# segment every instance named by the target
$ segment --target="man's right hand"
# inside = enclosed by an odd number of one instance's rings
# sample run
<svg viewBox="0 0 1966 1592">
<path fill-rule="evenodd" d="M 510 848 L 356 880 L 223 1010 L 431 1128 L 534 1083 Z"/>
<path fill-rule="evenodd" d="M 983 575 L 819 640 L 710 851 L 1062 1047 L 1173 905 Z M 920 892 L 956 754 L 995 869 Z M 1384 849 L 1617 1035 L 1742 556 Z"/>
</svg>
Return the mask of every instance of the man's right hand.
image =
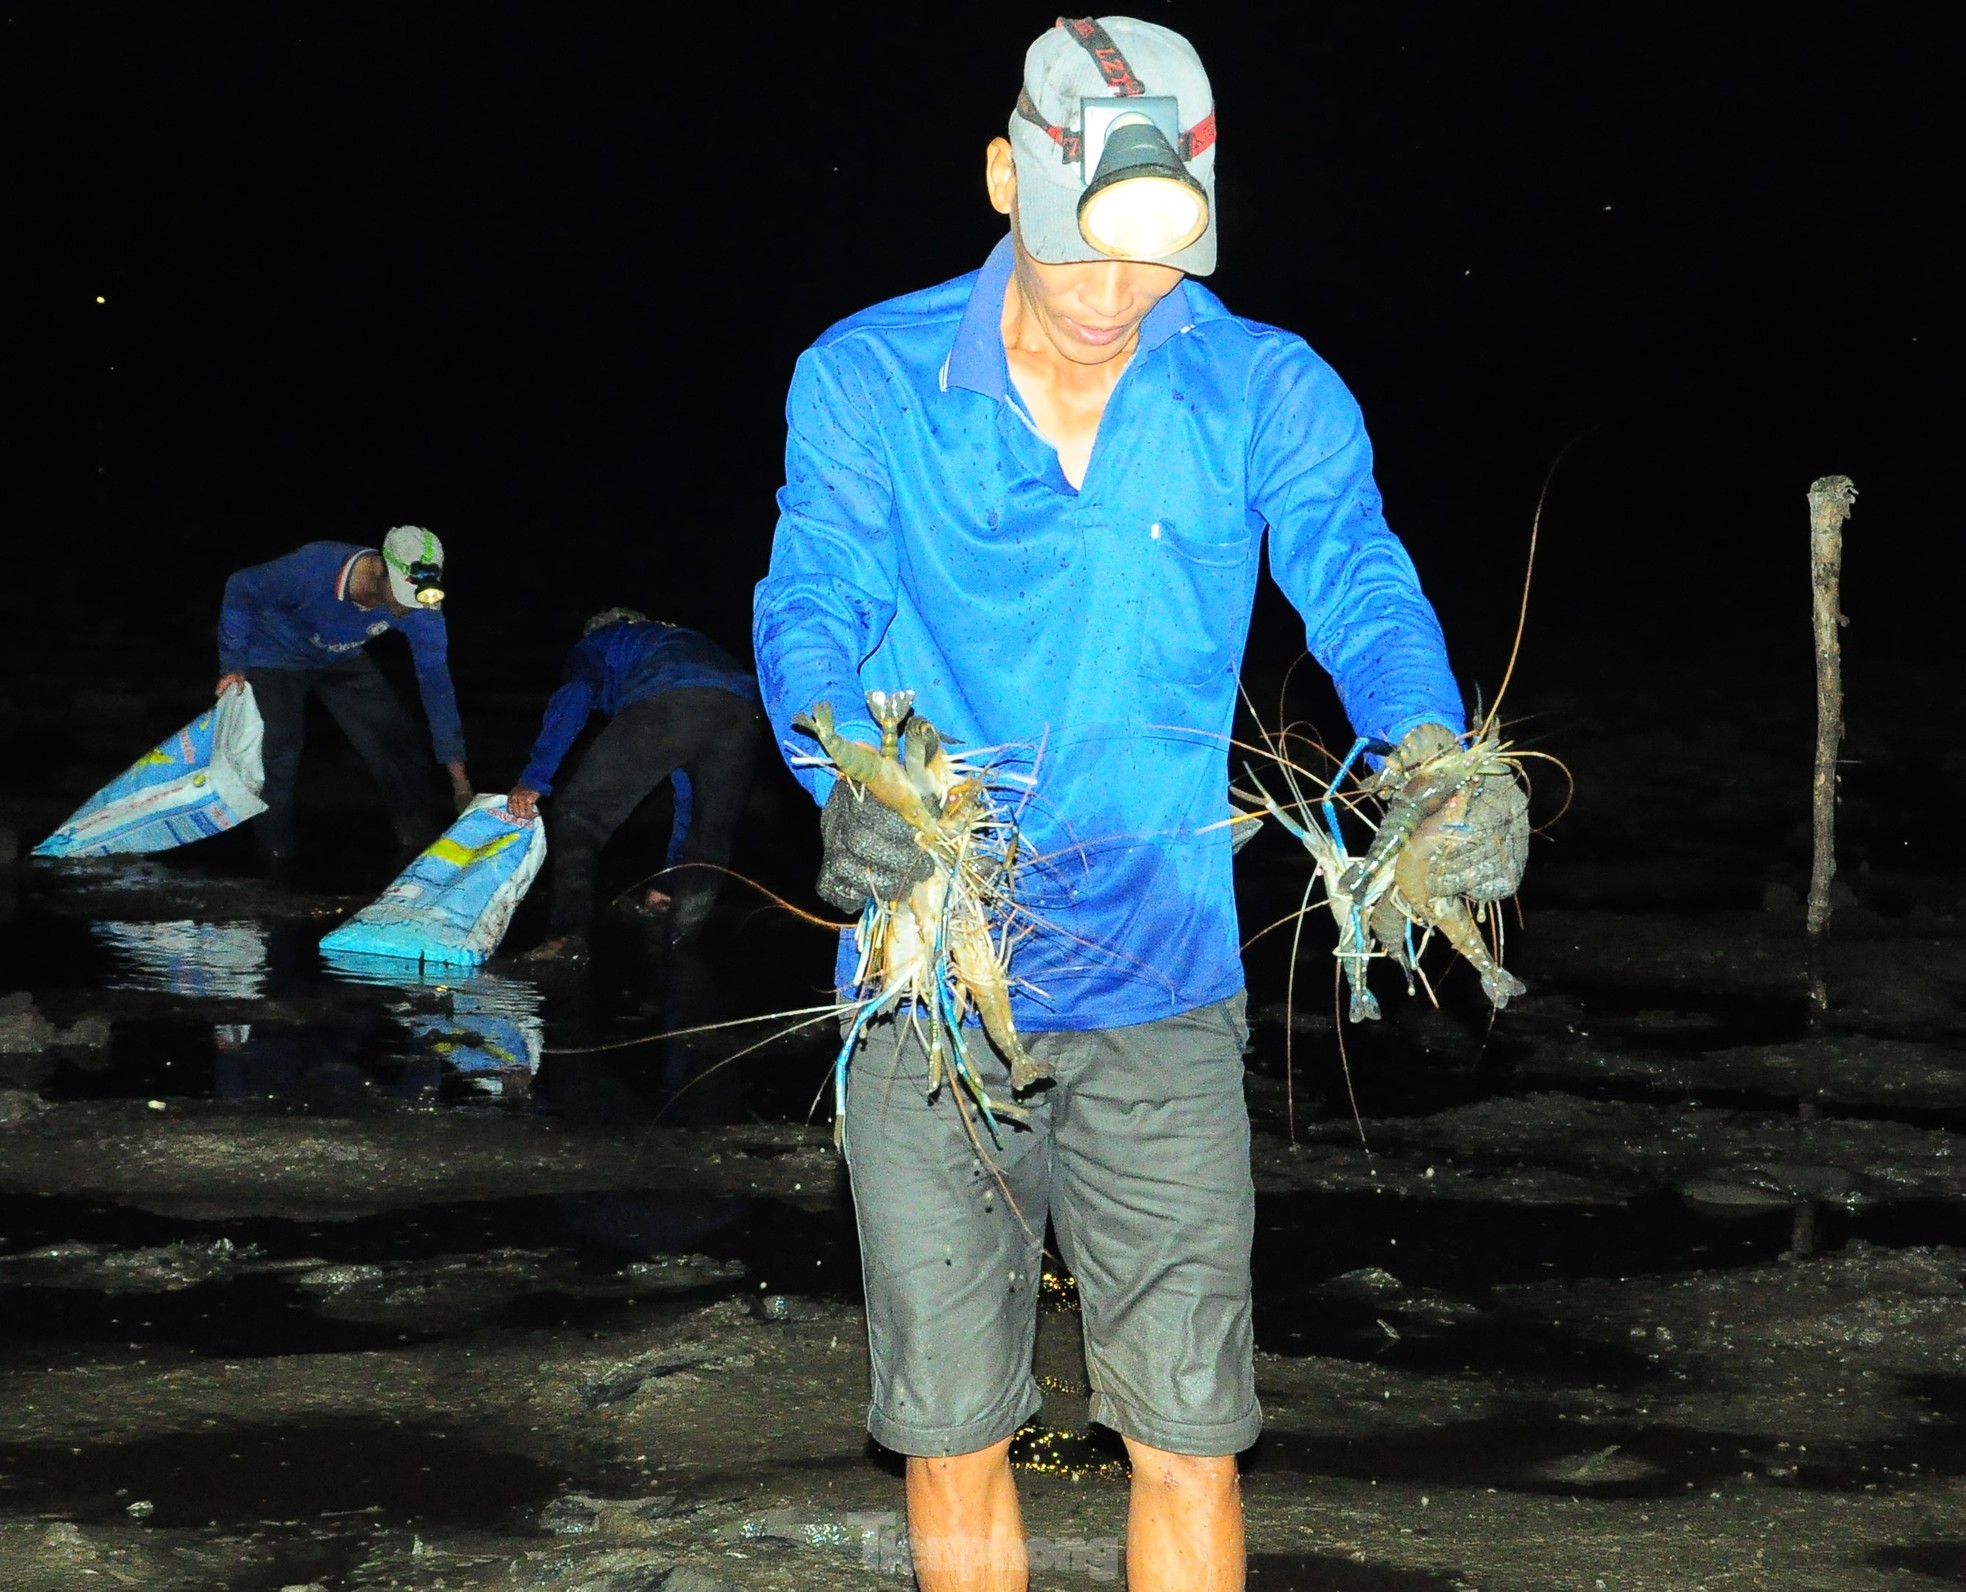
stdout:
<svg viewBox="0 0 1966 1592">
<path fill-rule="evenodd" d="M 919 844 L 916 830 L 898 813 L 865 791 L 855 791 L 844 778 L 837 779 L 820 815 L 824 856 L 816 887 L 821 898 L 840 911 L 857 916 L 871 899 L 898 900 L 914 885 L 929 878 L 934 862 Z"/>
<path fill-rule="evenodd" d="M 539 816 L 538 803 L 541 793 L 529 787 L 517 786 L 509 792 L 506 803 L 506 811 L 515 820 L 529 823 Z"/>
<path fill-rule="evenodd" d="M 248 681 L 245 673 L 236 671 L 222 674 L 216 684 L 215 697 L 223 697 L 230 691 L 242 690 Z"/>
<path fill-rule="evenodd" d="M 1383 763 L 1376 778 L 1366 783 L 1375 791 L 1390 794 L 1395 792 L 1417 771 L 1437 758 L 1460 749 L 1464 741 L 1445 726 L 1437 723 L 1427 723 L 1416 727 L 1407 733 Z"/>
</svg>

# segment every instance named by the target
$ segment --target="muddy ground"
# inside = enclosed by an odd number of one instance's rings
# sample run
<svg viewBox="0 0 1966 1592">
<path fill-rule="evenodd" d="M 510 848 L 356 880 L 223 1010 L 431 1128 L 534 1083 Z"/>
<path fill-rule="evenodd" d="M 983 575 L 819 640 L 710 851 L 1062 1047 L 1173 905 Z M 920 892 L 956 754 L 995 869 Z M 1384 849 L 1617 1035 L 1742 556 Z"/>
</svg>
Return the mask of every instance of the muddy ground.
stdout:
<svg viewBox="0 0 1966 1592">
<path fill-rule="evenodd" d="M 697 956 L 662 960 L 637 920 L 617 918 L 593 972 L 542 982 L 507 962 L 475 982 L 343 976 L 321 967 L 312 942 L 388 877 L 379 814 L 344 750 L 325 740 L 309 768 L 316 875 L 290 896 L 251 883 L 232 837 L 153 863 L 9 866 L 0 885 L 9 984 L 0 1036 L 0 1587 L 191 1589 L 812 1589 L 906 1585 L 897 1460 L 870 1446 L 854 1232 L 824 1120 L 806 1120 L 830 1061 L 822 1027 L 705 1075 L 752 1031 L 594 1051 L 663 1029 L 809 1005 L 829 963 L 823 935 L 730 898 Z M 1327 930 L 1317 924 L 1290 993 L 1283 935 L 1251 947 L 1262 1441 L 1244 1459 L 1254 1588 L 1341 1592 L 1746 1589 L 1926 1592 L 1966 1586 L 1966 871 L 1944 815 L 1966 770 L 1908 762 L 1948 698 L 1937 676 L 1854 696 L 1828 1018 L 1812 1025 L 1803 979 L 1808 699 L 1738 667 L 1765 757 L 1739 758 L 1741 727 L 1599 678 L 1588 701 L 1543 686 L 1538 735 L 1578 770 L 1577 801 L 1535 855 L 1507 958 L 1532 991 L 1491 1024 L 1466 973 L 1441 978 L 1440 1009 L 1381 984 L 1388 1020 L 1334 1039 Z M 1039 1354 L 1049 1402 L 1017 1451 L 1040 1588 L 1117 1585 L 1126 1481 L 1114 1441 L 1087 1428 L 1069 1279 L 1050 1282 Z M 0 723 L 17 749 L 0 819 L 26 845 L 196 704 L 133 656 L 121 682 L 20 678 Z M 805 901 L 807 814 L 770 781 L 756 799 L 743 867 Z M 1271 831 L 1240 862 L 1251 932 L 1281 915 L 1303 887 L 1306 859 Z M 536 701 L 476 699 L 481 769 L 522 752 Z M 659 815 L 623 839 L 620 885 L 659 843 Z"/>
</svg>

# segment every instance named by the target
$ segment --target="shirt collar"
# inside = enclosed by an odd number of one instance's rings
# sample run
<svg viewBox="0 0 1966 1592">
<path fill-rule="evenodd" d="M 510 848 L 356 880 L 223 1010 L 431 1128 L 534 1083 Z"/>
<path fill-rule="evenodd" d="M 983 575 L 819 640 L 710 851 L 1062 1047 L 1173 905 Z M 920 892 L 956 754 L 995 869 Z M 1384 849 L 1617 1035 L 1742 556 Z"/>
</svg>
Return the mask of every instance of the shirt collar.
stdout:
<svg viewBox="0 0 1966 1592">
<path fill-rule="evenodd" d="M 370 549 L 358 549 L 346 558 L 338 571 L 335 583 L 335 595 L 338 600 L 352 601 L 349 595 L 349 584 L 356 562 Z"/>
<path fill-rule="evenodd" d="M 1008 370 L 1001 329 L 1004 296 L 1014 268 L 1015 244 L 1008 232 L 997 244 L 976 277 L 951 349 L 942 366 L 942 388 L 960 387 L 999 400 L 1009 392 Z M 1190 325 L 1186 278 L 1162 299 L 1141 323 L 1136 355 L 1150 351 Z"/>
</svg>

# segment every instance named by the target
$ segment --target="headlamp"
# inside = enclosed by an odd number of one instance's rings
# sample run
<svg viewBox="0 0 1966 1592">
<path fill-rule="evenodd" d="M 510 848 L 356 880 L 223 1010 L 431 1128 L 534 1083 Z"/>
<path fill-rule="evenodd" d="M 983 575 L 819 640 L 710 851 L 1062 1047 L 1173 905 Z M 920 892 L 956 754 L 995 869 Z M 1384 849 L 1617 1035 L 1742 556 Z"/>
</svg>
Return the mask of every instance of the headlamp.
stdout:
<svg viewBox="0 0 1966 1592">
<path fill-rule="evenodd" d="M 442 584 L 442 566 L 432 562 L 420 560 L 410 564 L 404 572 L 413 587 L 416 601 L 421 606 L 433 608 L 441 606 L 446 596 Z"/>
<path fill-rule="evenodd" d="M 1173 255 L 1199 239 L 1209 223 L 1207 194 L 1176 153 L 1182 142 L 1177 101 L 1173 96 L 1092 97 L 1081 101 L 1081 173 L 1087 183 L 1077 208 L 1078 228 L 1088 244 L 1102 254 L 1122 259 L 1157 260 Z"/>
</svg>

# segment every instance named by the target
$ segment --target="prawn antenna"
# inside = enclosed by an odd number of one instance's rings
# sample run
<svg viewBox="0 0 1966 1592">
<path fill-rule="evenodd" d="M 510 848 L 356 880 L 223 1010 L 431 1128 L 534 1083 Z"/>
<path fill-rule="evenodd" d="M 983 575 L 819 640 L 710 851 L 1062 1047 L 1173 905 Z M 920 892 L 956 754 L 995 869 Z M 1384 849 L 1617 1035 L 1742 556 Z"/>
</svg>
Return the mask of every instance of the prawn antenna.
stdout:
<svg viewBox="0 0 1966 1592">
<path fill-rule="evenodd" d="M 1532 521 L 1517 623 L 1508 661 L 1502 681 L 1484 723 L 1492 721 L 1498 712 L 1513 675 L 1525 632 L 1541 521 L 1557 472 L 1574 448 L 1598 428 L 1593 425 L 1576 434 L 1564 445 L 1550 465 L 1539 493 Z"/>
</svg>

